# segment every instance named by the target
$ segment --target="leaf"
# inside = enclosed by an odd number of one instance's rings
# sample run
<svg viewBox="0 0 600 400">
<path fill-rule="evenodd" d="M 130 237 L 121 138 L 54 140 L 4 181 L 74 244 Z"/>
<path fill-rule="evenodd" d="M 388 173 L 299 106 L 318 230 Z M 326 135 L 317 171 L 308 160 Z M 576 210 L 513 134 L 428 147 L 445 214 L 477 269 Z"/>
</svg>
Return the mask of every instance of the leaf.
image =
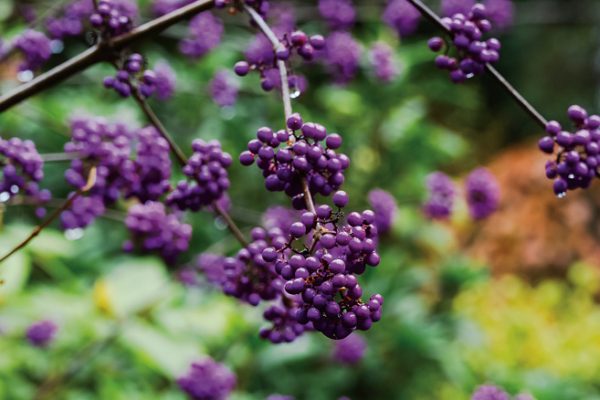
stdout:
<svg viewBox="0 0 600 400">
<path fill-rule="evenodd" d="M 106 276 L 97 281 L 94 290 L 94 300 L 99 308 L 110 315 L 120 318 L 145 310 L 165 297 L 169 291 L 169 278 L 166 273 L 163 266 L 158 260 L 150 258 L 143 258 L 137 259 L 131 258 L 121 263 Z"/>
<path fill-rule="evenodd" d="M 159 370 L 167 376 L 172 377 L 177 376 L 185 371 L 192 361 L 202 357 L 203 353 L 195 341 L 187 340 L 172 337 L 139 320 L 133 320 L 125 325 L 120 339 L 122 343 L 143 358 L 150 362 L 153 367 Z"/>
</svg>

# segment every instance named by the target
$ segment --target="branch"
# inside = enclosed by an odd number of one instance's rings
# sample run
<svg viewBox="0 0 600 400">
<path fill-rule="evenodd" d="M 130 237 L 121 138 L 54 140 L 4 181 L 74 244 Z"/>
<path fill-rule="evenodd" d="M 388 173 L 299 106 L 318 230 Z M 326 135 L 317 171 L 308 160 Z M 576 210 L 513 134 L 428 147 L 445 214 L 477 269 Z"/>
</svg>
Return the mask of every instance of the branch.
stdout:
<svg viewBox="0 0 600 400">
<path fill-rule="evenodd" d="M 499 82 L 502 86 L 519 105 L 526 112 L 544 129 L 547 125 L 547 121 L 536 108 L 527 101 L 508 81 L 505 77 L 490 64 L 486 62 L 486 68 L 495 80 Z M 432 22 L 437 25 L 448 34 L 452 35 L 450 29 L 446 26 L 438 15 L 420 0 L 408 0 L 413 6 L 419 10 L 422 15 L 426 17 Z"/>
<path fill-rule="evenodd" d="M 17 87 L 11 91 L 0 97 L 0 113 L 28 98 L 59 83 L 99 62 L 109 60 L 115 50 L 120 50 L 142 39 L 156 35 L 174 24 L 187 19 L 198 13 L 214 7 L 214 0 L 198 0 L 192 3 L 139 26 L 131 31 L 106 42 L 92 46 L 83 52 L 28 82 Z"/>
<path fill-rule="evenodd" d="M 39 225 L 35 227 L 28 237 L 21 242 L 1 258 L 0 259 L 0 264 L 1 264 L 17 252 L 25 247 L 47 227 L 64 211 L 68 209 L 76 199 L 84 193 L 92 189 L 96 181 L 96 168 L 95 166 L 90 169 L 87 182 L 84 187 L 79 189 L 65 201 L 63 205 L 55 210 L 48 218 Z"/>
</svg>

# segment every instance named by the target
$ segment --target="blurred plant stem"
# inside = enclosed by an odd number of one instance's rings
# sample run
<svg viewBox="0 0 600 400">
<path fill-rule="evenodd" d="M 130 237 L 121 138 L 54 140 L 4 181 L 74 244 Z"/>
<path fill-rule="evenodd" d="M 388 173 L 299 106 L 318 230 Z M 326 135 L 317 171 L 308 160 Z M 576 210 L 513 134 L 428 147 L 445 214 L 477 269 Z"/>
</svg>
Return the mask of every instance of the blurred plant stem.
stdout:
<svg viewBox="0 0 600 400">
<path fill-rule="evenodd" d="M 14 254 L 25 247 L 58 217 L 59 217 L 61 213 L 69 208 L 76 199 L 86 192 L 93 188 L 96 182 L 96 168 L 94 165 L 90 170 L 87 181 L 85 186 L 79 189 L 72 195 L 59 207 L 45 220 L 39 225 L 35 227 L 31 234 L 6 254 L 0 259 L 0 264 L 1 264 Z"/>
</svg>

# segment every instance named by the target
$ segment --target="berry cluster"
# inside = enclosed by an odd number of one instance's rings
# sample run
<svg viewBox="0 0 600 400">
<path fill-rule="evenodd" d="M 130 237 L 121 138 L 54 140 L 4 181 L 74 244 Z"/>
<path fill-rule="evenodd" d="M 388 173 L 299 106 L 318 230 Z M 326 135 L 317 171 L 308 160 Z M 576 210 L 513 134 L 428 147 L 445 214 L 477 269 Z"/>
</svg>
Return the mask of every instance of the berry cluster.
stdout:
<svg viewBox="0 0 600 400">
<path fill-rule="evenodd" d="M 349 32 L 338 31 L 332 33 L 327 37 L 325 54 L 324 54 L 326 66 L 334 77 L 337 83 L 343 84 L 352 80 L 358 71 L 360 64 L 361 50 L 360 46 Z"/>
<path fill-rule="evenodd" d="M 134 162 L 134 172 L 128 175 L 129 181 L 126 186 L 126 197 L 134 197 L 138 199 L 142 202 L 159 200 L 158 199 L 170 190 L 171 163 L 169 155 L 170 149 L 168 143 L 158 132 L 153 126 L 148 126 L 137 131 L 136 135 L 137 143 L 137 153 Z"/>
<path fill-rule="evenodd" d="M 332 355 L 334 360 L 343 364 L 355 364 L 361 361 L 367 349 L 367 342 L 361 335 L 352 335 L 335 343 Z"/>
<path fill-rule="evenodd" d="M 85 197 L 79 196 L 73 201 L 70 207 L 61 214 L 61 224 L 64 229 L 69 230 L 73 229 L 84 228 L 91 224 L 98 217 L 104 214 L 106 208 L 105 203 L 102 197 L 97 195 L 91 195 Z"/>
<path fill-rule="evenodd" d="M 373 68 L 375 77 L 383 82 L 391 82 L 398 74 L 398 69 L 393 58 L 393 50 L 388 44 L 381 42 L 377 42 L 372 46 L 370 53 L 370 61 Z"/>
<path fill-rule="evenodd" d="M 426 182 L 428 193 L 428 198 L 423 206 L 423 210 L 426 216 L 432 219 L 447 219 L 452 213 L 456 194 L 456 189 L 452 180 L 445 174 L 441 172 L 434 172 L 427 177 Z"/>
<path fill-rule="evenodd" d="M 236 377 L 225 365 L 218 363 L 209 357 L 201 361 L 192 363 L 190 368 L 186 374 L 177 379 L 177 383 L 182 391 L 183 391 L 193 400 L 224 400 L 228 398 L 230 393 L 234 388 L 236 384 Z"/>
<path fill-rule="evenodd" d="M 278 69 L 276 63 L 277 60 L 289 61 L 295 52 L 305 61 L 313 61 L 316 51 L 324 49 L 326 43 L 324 37 L 320 35 L 314 35 L 308 38 L 307 34 L 301 31 L 296 31 L 292 32 L 284 32 L 280 37 L 280 44 L 279 48 L 274 50 L 271 43 L 263 36 L 259 36 L 249 49 L 245 52 L 246 61 L 240 61 L 235 64 L 234 70 L 238 76 L 245 76 L 252 70 L 259 71 L 261 78 L 261 86 L 263 90 L 270 91 L 280 86 Z M 290 74 L 289 81 L 289 85 L 292 90 L 299 89 L 298 77 Z"/>
<path fill-rule="evenodd" d="M 137 8 L 136 4 L 128 1 L 104 0 L 99 0 L 97 9 L 90 17 L 90 22 L 92 26 L 101 31 L 102 35 L 109 37 L 117 36 L 130 31 L 133 27 L 133 19 L 137 13 Z"/>
<path fill-rule="evenodd" d="M 42 33 L 31 29 L 27 29 L 14 40 L 14 47 L 23 54 L 24 59 L 19 66 L 19 71 L 34 71 L 40 68 L 52 55 L 52 51 L 51 40 Z"/>
<path fill-rule="evenodd" d="M 261 228 L 254 228 L 251 233 L 252 242 L 246 247 L 240 250 L 235 257 L 226 258 L 223 265 L 224 275 L 221 285 L 225 294 L 235 297 L 252 305 L 258 305 L 261 300 L 274 300 L 281 294 L 283 283 L 275 271 L 274 263 L 265 259 L 262 255 L 264 250 L 275 244 L 279 246 L 285 245 L 286 240 L 281 231 L 277 228 L 266 231 Z"/>
<path fill-rule="evenodd" d="M 244 165 L 251 165 L 256 160 L 257 165 L 263 172 L 266 188 L 270 191 L 283 191 L 294 199 L 294 207 L 298 209 L 304 208 L 304 204 L 302 180 L 306 178 L 310 191 L 314 194 L 321 194 L 327 196 L 340 187 L 344 181 L 343 171 L 349 166 L 351 160 L 345 155 L 334 152 L 342 145 L 342 139 L 340 135 L 334 133 L 328 135 L 325 127 L 319 124 L 308 122 L 304 123 L 299 114 L 293 114 L 287 121 L 288 130 L 281 130 L 275 133 L 270 128 L 264 127 L 257 130 L 257 139 L 251 140 L 248 144 L 248 150 L 240 154 L 240 162 Z"/>
<path fill-rule="evenodd" d="M 312 329 L 311 324 L 301 324 L 296 319 L 298 308 L 295 302 L 291 298 L 284 297 L 281 304 L 273 304 L 266 309 L 263 314 L 264 319 L 272 324 L 271 327 L 260 329 L 260 336 L 264 339 L 266 339 L 275 344 L 292 342 L 306 331 Z"/>
<path fill-rule="evenodd" d="M 353 6 L 351 0 L 319 0 L 318 7 L 320 15 L 324 18 L 331 29 L 336 30 L 344 30 L 352 28 L 356 19 L 356 11 Z"/>
<path fill-rule="evenodd" d="M 197 211 L 204 207 L 208 206 L 223 197 L 230 185 L 227 170 L 231 164 L 232 160 L 230 155 L 222 151 L 220 143 L 217 141 L 206 142 L 202 140 L 195 140 L 192 144 L 193 155 L 189 159 L 183 170 L 184 174 L 193 180 L 192 182 L 184 180 L 179 182 L 174 191 L 170 193 L 167 199 L 167 204 L 182 210 L 188 210 Z"/>
<path fill-rule="evenodd" d="M 67 4 L 59 10 L 59 12 L 52 16 L 46 19 L 45 24 L 46 29 L 51 37 L 58 39 L 63 39 L 70 36 L 77 36 L 83 33 L 84 27 L 84 23 L 94 11 L 94 6 L 92 1 L 88 0 L 76 0 Z"/>
<path fill-rule="evenodd" d="M 448 70 L 452 81 L 459 83 L 484 72 L 486 63 L 494 63 L 498 61 L 501 45 L 499 40 L 495 38 L 483 40 L 483 34 L 491 30 L 492 24 L 486 17 L 486 10 L 483 4 L 475 4 L 467 16 L 461 13 L 457 13 L 451 18 L 443 18 L 443 22 L 450 31 L 453 43 L 457 50 L 457 56 L 453 57 L 446 55 L 438 55 L 435 60 L 436 66 L 441 69 Z M 441 50 L 444 46 L 444 40 L 439 37 L 434 37 L 427 42 L 431 50 L 436 52 Z"/>
<path fill-rule="evenodd" d="M 471 217 L 476 220 L 485 219 L 494 212 L 498 208 L 500 197 L 500 191 L 498 183 L 492 173 L 484 168 L 477 168 L 468 175 L 465 184 L 465 194 L 467 203 Z"/>
<path fill-rule="evenodd" d="M 34 323 L 29 326 L 26 332 L 26 337 L 30 344 L 36 347 L 45 347 L 49 345 L 52 341 L 57 333 L 58 327 L 55 323 L 49 320 L 43 320 Z"/>
<path fill-rule="evenodd" d="M 27 140 L 24 141 L 18 138 L 13 138 L 6 140 L 0 139 L 0 170 L 1 174 L 0 185 L 0 201 L 3 202 L 7 201 L 14 196 L 20 193 L 26 196 L 40 205 L 50 200 L 52 194 L 47 190 L 40 190 L 38 183 L 43 179 L 43 160 L 37 151 L 34 142 Z M 44 212 L 43 208 L 36 210 L 39 217 L 43 216 Z"/>
<path fill-rule="evenodd" d="M 147 202 L 144 204 L 137 204 L 129 208 L 125 223 L 126 227 L 128 228 L 132 236 L 131 240 L 125 242 L 123 246 L 125 251 L 131 251 L 137 247 L 141 248 L 144 252 L 156 252 L 169 264 L 173 264 L 176 260 L 179 254 L 187 250 L 192 233 L 192 226 L 182 223 L 176 215 L 167 213 L 164 204 L 157 202 Z"/>
<path fill-rule="evenodd" d="M 179 43 L 179 48 L 182 54 L 190 58 L 200 58 L 219 45 L 221 41 L 224 29 L 222 21 L 209 12 L 205 11 L 196 16 L 190 21 L 188 29 L 188 36 Z"/>
<path fill-rule="evenodd" d="M 308 211 L 303 213 L 299 221 L 292 224 L 290 231 L 292 242 L 276 241 L 262 252 L 263 259 L 267 262 L 274 262 L 276 271 L 286 282 L 284 288 L 289 295 L 298 296 L 298 311 L 296 315 L 296 321 L 302 324 L 312 323 L 313 328 L 334 339 L 342 339 L 356 329 L 366 330 L 376 321 L 380 320 L 383 298 L 379 295 L 374 295 L 366 304 L 361 301 L 362 290 L 355 275 L 363 274 L 367 265 L 375 266 L 379 264 L 380 259 L 375 250 L 376 244 L 377 230 L 373 224 L 375 214 L 371 211 L 349 213 L 345 225 L 340 222 L 341 212 L 334 212 L 328 205 L 320 205 L 314 214 Z M 333 197 L 334 204 L 340 208 L 347 204 L 348 198 L 344 192 L 337 192 Z M 290 247 L 297 251 L 290 252 Z"/>
<path fill-rule="evenodd" d="M 149 69 L 145 69 L 143 56 L 137 53 L 133 53 L 123 63 L 122 67 L 118 70 L 115 76 L 109 76 L 105 78 L 103 83 L 106 88 L 113 89 L 123 97 L 127 97 L 131 95 L 133 90 L 138 90 L 140 95 L 144 97 L 149 97 L 156 91 L 157 76 L 155 72 Z"/>
<path fill-rule="evenodd" d="M 546 174 L 548 178 L 554 180 L 553 188 L 556 195 L 563 198 L 569 190 L 574 190 L 578 188 L 587 188 L 595 177 L 598 177 L 598 167 L 600 163 L 600 115 L 589 115 L 585 109 L 574 104 L 568 108 L 568 116 L 575 126 L 575 132 L 564 131 L 561 125 L 555 121 L 550 121 L 546 127 L 547 136 L 543 137 L 538 144 L 540 149 L 546 154 L 554 154 L 556 146 L 558 150 L 555 161 L 548 161 L 546 165 Z"/>
<path fill-rule="evenodd" d="M 219 70 L 212 79 L 209 86 L 210 94 L 214 102 L 220 107 L 230 107 L 235 105 L 237 99 L 239 86 L 228 70 Z"/>
<path fill-rule="evenodd" d="M 376 226 L 377 230 L 380 235 L 389 231 L 393 224 L 397 211 L 397 206 L 395 198 L 391 194 L 384 190 L 380 189 L 374 189 L 368 193 L 368 200 L 375 215 L 374 225 Z"/>
</svg>

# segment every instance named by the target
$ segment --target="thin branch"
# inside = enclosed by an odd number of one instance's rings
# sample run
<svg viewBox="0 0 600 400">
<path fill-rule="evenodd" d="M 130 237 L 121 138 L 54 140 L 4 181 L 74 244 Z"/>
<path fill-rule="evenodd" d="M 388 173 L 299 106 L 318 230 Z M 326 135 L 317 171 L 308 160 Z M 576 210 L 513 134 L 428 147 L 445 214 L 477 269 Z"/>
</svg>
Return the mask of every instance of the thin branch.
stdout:
<svg viewBox="0 0 600 400">
<path fill-rule="evenodd" d="M 142 39 L 156 35 L 176 23 L 190 18 L 196 14 L 214 7 L 214 0 L 198 0 L 188 5 L 180 8 L 144 24 L 127 33 L 114 38 L 110 41 L 93 46 L 72 58 L 28 82 L 17 87 L 11 91 L 0 97 L 0 112 L 4 111 L 26 99 L 38 93 L 59 83 L 99 62 L 110 60 L 115 50 L 120 50 Z"/>
<path fill-rule="evenodd" d="M 547 121 L 536 108 L 532 105 L 509 83 L 507 79 L 490 64 L 486 62 L 486 68 L 495 80 L 499 82 L 502 86 L 519 105 L 524 110 L 535 120 L 537 124 L 544 129 L 547 125 Z M 412 5 L 418 9 L 420 13 L 447 33 L 447 34 L 452 35 L 449 27 L 445 25 L 439 16 L 421 0 L 408 0 Z"/>
<path fill-rule="evenodd" d="M 175 142 L 162 123 L 139 92 L 137 88 L 131 85 L 133 97 L 136 101 L 145 115 L 151 123 L 156 128 L 159 133 L 167 142 L 171 151 L 179 163 L 183 168 L 187 163 L 187 158 L 180 147 Z"/>
<path fill-rule="evenodd" d="M 232 219 L 230 215 L 215 201 L 212 206 L 216 214 L 218 214 L 224 221 L 227 225 L 231 233 L 235 236 L 238 241 L 243 247 L 247 247 L 249 243 L 248 243 L 243 234 L 239 228 Z"/>
<path fill-rule="evenodd" d="M 73 195 L 68 198 L 62 206 L 58 208 L 44 221 L 39 225 L 35 227 L 28 237 L 21 242 L 1 258 L 0 259 L 0 264 L 1 264 L 17 252 L 25 247 L 47 227 L 64 211 L 68 209 L 76 199 L 84 193 L 90 190 L 95 185 L 96 179 L 96 167 L 91 167 L 86 184 L 83 188 L 78 189 Z"/>
</svg>

